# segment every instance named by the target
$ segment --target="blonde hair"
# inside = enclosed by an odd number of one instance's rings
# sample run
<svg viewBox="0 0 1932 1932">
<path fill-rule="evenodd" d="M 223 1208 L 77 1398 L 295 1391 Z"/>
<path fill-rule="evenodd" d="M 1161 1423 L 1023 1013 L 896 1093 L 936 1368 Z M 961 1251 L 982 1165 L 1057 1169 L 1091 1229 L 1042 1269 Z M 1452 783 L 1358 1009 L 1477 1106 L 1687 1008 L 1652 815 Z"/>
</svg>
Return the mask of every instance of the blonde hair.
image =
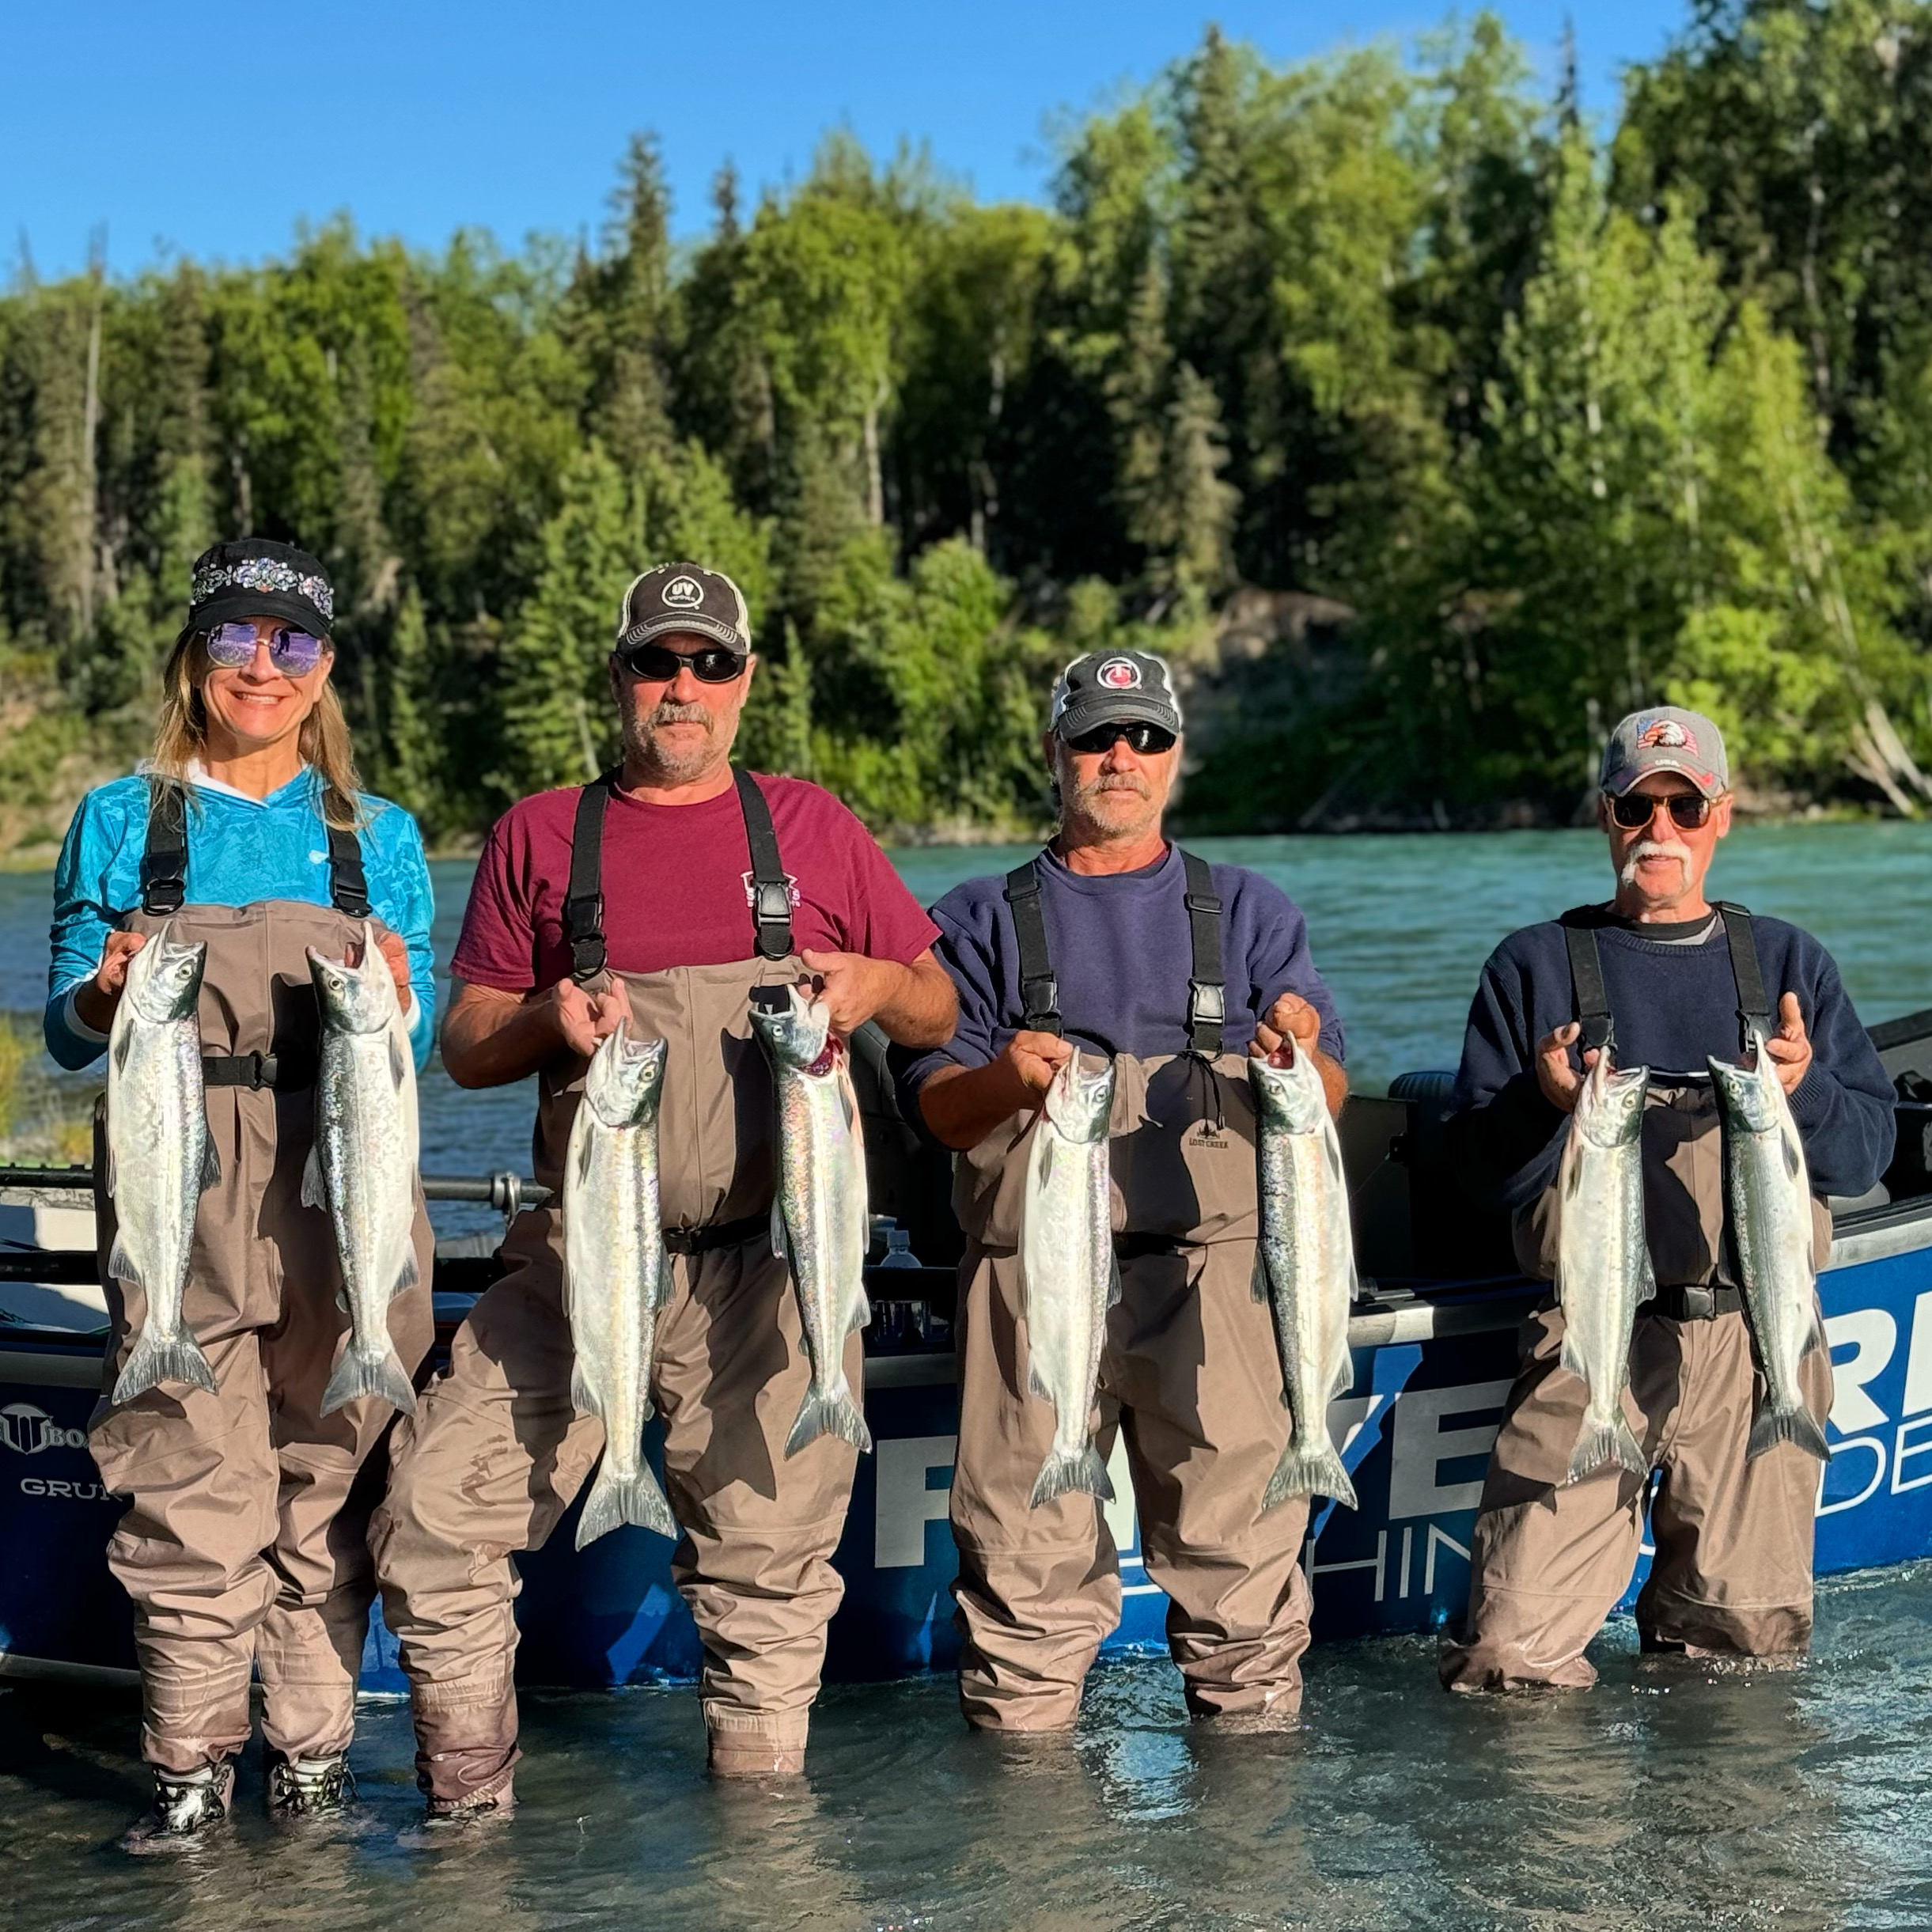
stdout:
<svg viewBox="0 0 1932 1932">
<path fill-rule="evenodd" d="M 150 770 L 153 780 L 186 786 L 191 764 L 203 757 L 206 747 L 207 717 L 201 684 L 210 668 L 202 633 L 188 629 L 178 638 L 164 669 Z M 354 764 L 350 729 L 333 684 L 324 680 L 299 731 L 298 748 L 301 756 L 321 778 L 323 814 L 327 824 L 347 831 L 356 830 L 361 820 L 361 782 Z"/>
</svg>

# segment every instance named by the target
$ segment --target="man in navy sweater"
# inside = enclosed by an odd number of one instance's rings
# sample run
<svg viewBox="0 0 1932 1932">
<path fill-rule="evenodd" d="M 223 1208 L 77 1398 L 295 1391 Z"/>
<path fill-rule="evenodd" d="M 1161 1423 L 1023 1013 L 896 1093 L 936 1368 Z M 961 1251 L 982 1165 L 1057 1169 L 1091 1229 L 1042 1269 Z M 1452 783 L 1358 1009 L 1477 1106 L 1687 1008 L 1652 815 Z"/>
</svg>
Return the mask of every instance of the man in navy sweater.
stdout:
<svg viewBox="0 0 1932 1932">
<path fill-rule="evenodd" d="M 1055 1436 L 1055 1409 L 1030 1384 L 1017 1222 L 1035 1124 L 1047 1085 L 1073 1055 L 1116 1069 L 1112 1157 L 1122 1299 L 1108 1316 L 1098 1388 L 1100 1453 L 1123 1440 L 1149 1575 L 1168 1592 L 1169 1643 L 1192 1714 L 1248 1728 L 1291 1724 L 1298 1707 L 1310 1600 L 1298 1559 L 1309 1511 L 1305 1496 L 1263 1513 L 1261 1500 L 1291 1427 L 1267 1309 L 1252 1294 L 1257 1213 L 1254 1117 L 1244 1049 L 1305 1053 L 1338 1110 L 1346 1090 L 1340 1025 L 1311 956 L 1301 912 L 1275 885 L 1242 867 L 1207 864 L 1167 840 L 1161 817 L 1179 763 L 1181 715 L 1161 659 L 1126 651 L 1091 653 L 1070 665 L 1056 689 L 1044 749 L 1062 805 L 1059 834 L 1028 866 L 962 885 L 934 907 L 940 957 L 959 989 L 960 1021 L 950 1042 L 907 1066 L 900 1082 L 905 1113 L 958 1154 L 955 1203 L 968 1240 L 960 1271 L 961 1420 L 949 1510 L 960 1556 L 960 1699 L 967 1720 L 980 1729 L 1041 1732 L 1073 1724 L 1089 1666 L 1120 1613 L 1121 1588 L 1107 1521 L 1093 1495 L 1075 1491 L 1032 1506 L 1030 1494 Z"/>
<path fill-rule="evenodd" d="M 1707 900 L 1705 877 L 1732 815 L 1726 754 L 1716 726 L 1696 713 L 1661 707 L 1623 719 L 1603 757 L 1600 813 L 1617 883 L 1614 900 L 1511 934 L 1488 960 L 1470 1013 L 1450 1142 L 1472 1189 L 1513 1212 L 1518 1260 L 1532 1276 L 1554 1273 L 1558 1168 L 1571 1112 L 1607 1025 L 1618 1066 L 1651 1069 L 1642 1138 L 1646 1233 L 1658 1290 L 1635 1319 L 1627 1415 L 1658 1479 L 1650 1515 L 1656 1556 L 1636 1608 L 1644 1648 L 1702 1657 L 1801 1653 L 1809 1643 L 1816 1461 L 1790 1442 L 1745 1460 L 1758 1373 L 1726 1233 L 1721 1135 L 1707 1059 L 1742 1059 L 1744 1014 L 1759 1006 L 1774 1022 L 1765 1042 L 1803 1141 L 1814 1199 L 1814 1254 L 1822 1264 L 1832 1237 L 1825 1196 L 1858 1196 L 1873 1188 L 1890 1160 L 1893 1137 L 1892 1089 L 1827 952 L 1803 930 Z M 1642 1540 L 1646 1483 L 1613 1464 L 1566 1482 L 1583 1417 L 1584 1385 L 1560 1365 L 1563 1314 L 1551 1305 L 1531 1318 L 1525 1354 L 1488 1470 L 1472 1547 L 1472 1595 L 1465 1631 L 1441 1656 L 1444 1685 L 1464 1691 L 1593 1683 L 1584 1649 L 1629 1585 Z M 1821 1428 L 1832 1400 L 1831 1364 L 1821 1349 L 1804 1362 L 1806 1400 Z"/>
</svg>

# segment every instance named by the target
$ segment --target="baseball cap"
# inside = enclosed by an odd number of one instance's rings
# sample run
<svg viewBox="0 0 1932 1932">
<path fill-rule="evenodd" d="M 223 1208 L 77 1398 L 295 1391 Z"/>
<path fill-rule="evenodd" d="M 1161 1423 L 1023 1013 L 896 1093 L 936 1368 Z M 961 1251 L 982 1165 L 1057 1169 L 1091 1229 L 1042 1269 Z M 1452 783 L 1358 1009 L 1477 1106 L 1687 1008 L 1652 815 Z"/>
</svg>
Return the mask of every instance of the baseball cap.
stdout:
<svg viewBox="0 0 1932 1932">
<path fill-rule="evenodd" d="M 1727 759 L 1721 733 L 1714 723 L 1703 714 L 1674 707 L 1656 707 L 1626 716 L 1612 731 L 1603 756 L 1600 782 L 1602 791 L 1619 797 L 1649 773 L 1672 771 L 1688 778 L 1705 798 L 1716 798 L 1729 790 Z"/>
<path fill-rule="evenodd" d="M 1062 673 L 1053 693 L 1049 727 L 1063 738 L 1074 737 L 1106 723 L 1145 721 L 1180 734 L 1184 725 L 1167 665 L 1158 655 L 1129 650 L 1091 652 L 1072 661 Z"/>
<path fill-rule="evenodd" d="M 635 578 L 621 604 L 614 647 L 621 650 L 669 632 L 688 632 L 709 637 L 739 653 L 748 654 L 752 650 L 746 603 L 738 586 L 728 575 L 686 561 L 660 565 Z"/>
<path fill-rule="evenodd" d="M 187 630 L 201 632 L 223 622 L 264 616 L 278 617 L 318 637 L 328 638 L 332 623 L 334 593 L 323 564 L 310 553 L 279 541 L 250 537 L 218 543 L 203 552 L 192 566 Z"/>
</svg>

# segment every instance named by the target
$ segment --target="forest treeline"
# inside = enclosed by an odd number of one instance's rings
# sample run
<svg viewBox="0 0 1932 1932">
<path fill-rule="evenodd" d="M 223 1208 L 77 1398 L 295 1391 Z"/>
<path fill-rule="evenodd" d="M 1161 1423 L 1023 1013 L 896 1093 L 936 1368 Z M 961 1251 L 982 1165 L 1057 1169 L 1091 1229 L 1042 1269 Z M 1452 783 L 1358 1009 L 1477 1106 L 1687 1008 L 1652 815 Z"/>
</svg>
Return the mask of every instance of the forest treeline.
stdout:
<svg viewBox="0 0 1932 1932">
<path fill-rule="evenodd" d="M 468 837 L 524 790 L 578 778 L 609 752 L 603 669 L 618 592 L 642 562 L 688 555 L 725 566 L 745 586 L 764 657 L 748 727 L 753 761 L 828 782 L 881 830 L 1018 829 L 1044 815 L 1036 738 L 1050 669 L 1072 650 L 1118 639 L 1172 652 L 1219 695 L 1187 798 L 1191 825 L 1228 830 L 1426 812 L 1462 820 L 1513 804 L 1563 818 L 1587 789 L 1600 729 L 1624 708 L 1666 698 L 1714 713 L 1760 797 L 1927 805 L 1932 731 L 1932 6 L 1912 0 L 1701 0 L 1671 51 L 1629 76 L 1613 128 L 1534 85 L 1523 52 L 1485 15 L 1426 40 L 1278 67 L 1213 32 L 1150 87 L 1070 127 L 1047 206 L 980 203 L 911 152 L 885 165 L 834 134 L 803 181 L 749 202 L 726 172 L 703 240 L 676 246 L 655 146 L 635 140 L 599 233 L 509 251 L 472 232 L 434 256 L 332 222 L 259 267 L 165 267 L 40 282 L 23 266 L 0 309 L 0 794 L 51 800 L 60 771 L 137 747 L 199 547 L 237 531 L 293 538 L 324 556 L 337 578 L 339 668 L 369 782 L 411 805 L 438 839 Z M 1232 647 L 1232 610 L 1263 614 Z"/>
</svg>

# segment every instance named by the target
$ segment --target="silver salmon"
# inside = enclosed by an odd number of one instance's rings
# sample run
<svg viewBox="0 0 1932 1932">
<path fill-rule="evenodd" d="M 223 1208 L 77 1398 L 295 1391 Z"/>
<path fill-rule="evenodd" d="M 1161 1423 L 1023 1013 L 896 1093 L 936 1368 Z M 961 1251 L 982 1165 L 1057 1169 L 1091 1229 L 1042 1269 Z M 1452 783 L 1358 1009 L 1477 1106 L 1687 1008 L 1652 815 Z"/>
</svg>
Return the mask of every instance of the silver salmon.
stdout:
<svg viewBox="0 0 1932 1932">
<path fill-rule="evenodd" d="M 314 1141 L 303 1174 L 301 1203 L 328 1212 L 334 1230 L 351 1330 L 345 1351 L 324 1392 L 320 1413 L 325 1415 L 362 1396 L 374 1396 L 406 1414 L 415 1411 L 414 1388 L 390 1339 L 387 1313 L 391 1299 L 420 1280 L 413 1240 L 419 1157 L 417 1093 L 412 1051 L 395 982 L 369 922 L 365 922 L 361 960 L 357 966 L 306 949 L 322 1022 L 315 1095 Z"/>
<path fill-rule="evenodd" d="M 1560 1365 L 1585 1383 L 1586 1399 L 1582 1430 L 1566 1478 L 1573 1483 L 1601 1467 L 1615 1464 L 1642 1479 L 1650 1467 L 1623 1411 L 1632 1334 L 1638 1309 L 1655 1295 L 1655 1282 L 1646 1232 L 1642 1133 L 1650 1074 L 1647 1067 L 1617 1071 L 1607 1045 L 1585 1078 L 1568 1131 L 1559 1169 L 1556 1292 L 1565 1318 Z"/>
<path fill-rule="evenodd" d="M 773 1063 L 777 1093 L 779 1176 L 771 1214 L 774 1254 L 787 1259 L 799 1299 L 812 1380 L 785 1449 L 788 1457 L 822 1434 L 832 1434 L 869 1453 L 873 1438 L 843 1370 L 845 1338 L 871 1319 L 862 1276 L 869 1239 L 867 1182 L 858 1113 L 845 1043 L 832 1035 L 827 1006 L 792 987 L 783 1010 L 752 1006 L 750 1018 Z"/>
<path fill-rule="evenodd" d="M 1256 1106 L 1260 1229 L 1254 1279 L 1255 1297 L 1270 1305 L 1293 1431 L 1263 1495 L 1263 1513 L 1297 1495 L 1323 1494 L 1354 1510 L 1358 1495 L 1328 1433 L 1327 1409 L 1354 1381 L 1347 1326 L 1357 1286 L 1347 1191 L 1338 1135 L 1316 1065 L 1308 1054 L 1283 1047 L 1267 1056 L 1250 1056 L 1248 1069 Z"/>
<path fill-rule="evenodd" d="M 657 1039 L 632 1040 L 627 1018 L 599 1046 L 590 1062 L 568 1144 L 561 1199 L 568 1312 L 575 1354 L 572 1400 L 578 1409 L 604 1422 L 606 1445 L 575 1535 L 578 1549 L 623 1523 L 634 1524 L 676 1540 L 680 1527 L 644 1453 L 642 1433 L 653 1412 L 650 1395 L 658 1320 L 671 1294 L 672 1275 L 661 1224 L 657 1119 L 667 1044 Z"/>
<path fill-rule="evenodd" d="M 1812 1350 L 1824 1346 L 1816 1290 L 1810 1183 L 1801 1142 L 1762 1032 L 1752 1030 L 1749 1071 L 1712 1057 L 1709 1063 L 1720 1107 L 1729 1223 L 1746 1302 L 1766 1387 L 1748 1438 L 1747 1460 L 1753 1460 L 1780 1441 L 1791 1441 L 1821 1461 L 1830 1460 L 1829 1446 L 1805 1404 L 1799 1381 L 1800 1363 Z"/>
<path fill-rule="evenodd" d="M 1120 1279 L 1112 1241 L 1108 1140 L 1116 1078 L 1112 1062 L 1095 1074 L 1082 1071 L 1077 1055 L 1060 1067 L 1049 1085 L 1029 1152 L 1020 1227 L 1020 1260 L 1028 1334 L 1029 1388 L 1051 1404 L 1057 1418 L 1054 1442 L 1030 1495 L 1032 1508 L 1071 1491 L 1112 1500 L 1114 1493 L 1106 1468 L 1089 1434 L 1109 1310 L 1120 1298 Z"/>
<path fill-rule="evenodd" d="M 183 1299 L 199 1199 L 219 1179 L 219 1164 L 207 1131 L 198 1013 L 206 946 L 174 941 L 168 924 L 132 955 L 110 1032 L 107 1082 L 108 1166 L 107 1184 L 116 1211 L 117 1233 L 107 1267 L 112 1277 L 141 1289 L 146 1303 L 141 1333 L 116 1381 L 112 1399 L 118 1404 L 164 1382 L 183 1382 L 214 1393 L 218 1388 L 212 1369 L 184 1317 Z"/>
</svg>

